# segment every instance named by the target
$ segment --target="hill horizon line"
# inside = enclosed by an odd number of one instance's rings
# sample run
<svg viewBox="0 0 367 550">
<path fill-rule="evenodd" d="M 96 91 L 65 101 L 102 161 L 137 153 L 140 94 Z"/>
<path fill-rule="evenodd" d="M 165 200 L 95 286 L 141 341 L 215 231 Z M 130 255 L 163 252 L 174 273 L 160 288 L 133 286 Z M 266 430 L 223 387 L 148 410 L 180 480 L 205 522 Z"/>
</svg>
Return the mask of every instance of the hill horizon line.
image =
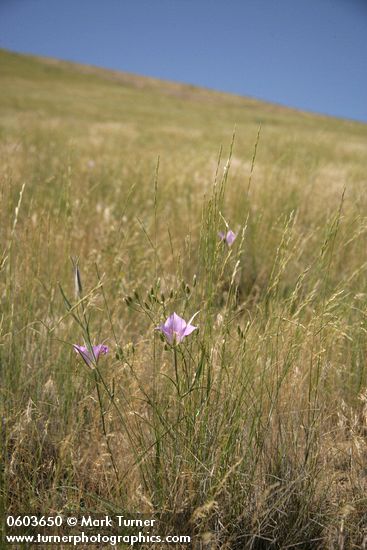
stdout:
<svg viewBox="0 0 367 550">
<path fill-rule="evenodd" d="M 0 53 L 32 60 L 47 65 L 67 69 L 79 74 L 94 76 L 105 80 L 132 86 L 138 89 L 144 88 L 158 90 L 167 95 L 178 95 L 182 98 L 190 99 L 190 96 L 213 96 L 211 98 L 233 100 L 238 106 L 238 101 L 243 102 L 247 105 L 252 104 L 270 111 L 287 112 L 307 117 L 314 117 L 320 119 L 336 120 L 360 124 L 365 126 L 367 122 L 357 119 L 332 115 L 316 111 L 308 110 L 270 100 L 247 95 L 243 95 L 225 90 L 221 90 L 181 81 L 169 80 L 150 75 L 145 75 L 108 67 L 102 66 L 49 56 L 45 56 L 34 53 L 27 53 L 0 47 Z"/>
</svg>

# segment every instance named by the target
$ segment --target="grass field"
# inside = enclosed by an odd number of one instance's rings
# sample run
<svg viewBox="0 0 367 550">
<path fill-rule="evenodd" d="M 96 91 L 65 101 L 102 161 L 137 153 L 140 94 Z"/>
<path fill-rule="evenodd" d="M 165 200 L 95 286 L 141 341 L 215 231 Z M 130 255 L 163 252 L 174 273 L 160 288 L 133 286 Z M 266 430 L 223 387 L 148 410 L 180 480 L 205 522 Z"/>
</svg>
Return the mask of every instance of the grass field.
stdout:
<svg viewBox="0 0 367 550">
<path fill-rule="evenodd" d="M 367 548 L 366 484 L 367 426 L 366 339 L 367 321 L 367 196 L 366 191 L 367 125 L 308 114 L 252 100 L 192 87 L 0 51 L 0 291 L 1 295 L 0 348 L 3 454 L 2 492 L 7 513 L 118 513 L 163 518 L 160 534 L 181 532 L 193 536 L 192 548 L 250 549 L 280 548 Z M 174 346 L 156 328 L 174 312 L 193 323 L 198 329 Z M 71 345 L 91 346 L 104 343 L 110 350 L 89 368 Z M 231 247 L 217 233 L 231 229 L 237 234 Z M 81 280 L 75 289 L 76 259 Z"/>
</svg>

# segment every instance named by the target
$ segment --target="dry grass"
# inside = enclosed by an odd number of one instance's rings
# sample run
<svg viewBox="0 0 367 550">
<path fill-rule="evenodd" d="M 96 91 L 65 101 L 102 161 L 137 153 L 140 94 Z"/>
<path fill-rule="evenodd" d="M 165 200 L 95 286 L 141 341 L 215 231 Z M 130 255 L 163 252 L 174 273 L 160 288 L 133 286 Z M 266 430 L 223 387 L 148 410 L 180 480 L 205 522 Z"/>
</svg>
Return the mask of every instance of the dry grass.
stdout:
<svg viewBox="0 0 367 550">
<path fill-rule="evenodd" d="M 366 333 L 366 179 L 364 161 L 367 145 L 366 125 L 298 113 L 248 100 L 139 78 L 115 75 L 1 52 L 0 123 L 1 292 L 0 353 L 5 475 L 2 491 L 9 514 L 118 510 L 167 517 L 166 528 L 194 534 L 197 548 L 365 548 L 367 539 L 365 466 L 367 453 L 365 341 Z M 197 330 L 176 351 L 181 392 L 174 387 L 174 354 L 153 329 L 174 310 L 187 319 L 198 310 Z M 88 329 L 92 343 L 106 341 L 111 352 L 99 361 L 97 375 L 80 362 L 70 344 L 81 343 Z M 72 306 L 76 304 L 71 256 L 79 256 L 83 286 L 82 303 L 70 312 L 59 285 Z M 233 247 L 226 248 L 216 234 L 224 228 L 223 217 L 238 234 Z M 262 127 L 249 186 L 259 122 Z M 230 146 L 234 124 L 237 129 L 232 153 Z M 219 145 L 225 146 L 218 162 Z"/>
</svg>

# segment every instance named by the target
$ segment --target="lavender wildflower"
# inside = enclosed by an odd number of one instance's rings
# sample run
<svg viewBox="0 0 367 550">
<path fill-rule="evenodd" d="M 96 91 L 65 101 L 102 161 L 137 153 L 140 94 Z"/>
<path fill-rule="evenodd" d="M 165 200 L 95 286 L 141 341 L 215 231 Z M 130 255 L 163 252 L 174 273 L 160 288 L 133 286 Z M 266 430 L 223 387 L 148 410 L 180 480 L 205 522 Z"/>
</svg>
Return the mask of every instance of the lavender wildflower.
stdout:
<svg viewBox="0 0 367 550">
<path fill-rule="evenodd" d="M 192 317 L 188 323 L 182 318 L 175 313 L 173 313 L 165 322 L 154 329 L 162 332 L 166 338 L 169 344 L 173 345 L 181 343 L 183 339 L 197 329 L 197 327 L 190 324 L 194 318 L 197 314 Z"/>
<path fill-rule="evenodd" d="M 92 353 L 86 346 L 81 346 L 74 344 L 73 347 L 75 351 L 79 354 L 87 365 L 93 370 L 95 364 L 97 364 L 98 360 L 101 355 L 105 355 L 108 353 L 109 349 L 106 345 L 100 344 L 96 346 L 92 346 Z"/>
<path fill-rule="evenodd" d="M 232 230 L 228 230 L 228 232 L 227 233 L 223 232 L 219 232 L 219 234 L 218 234 L 221 240 L 222 241 L 226 241 L 227 245 L 230 247 L 233 243 L 237 236 Z"/>
</svg>

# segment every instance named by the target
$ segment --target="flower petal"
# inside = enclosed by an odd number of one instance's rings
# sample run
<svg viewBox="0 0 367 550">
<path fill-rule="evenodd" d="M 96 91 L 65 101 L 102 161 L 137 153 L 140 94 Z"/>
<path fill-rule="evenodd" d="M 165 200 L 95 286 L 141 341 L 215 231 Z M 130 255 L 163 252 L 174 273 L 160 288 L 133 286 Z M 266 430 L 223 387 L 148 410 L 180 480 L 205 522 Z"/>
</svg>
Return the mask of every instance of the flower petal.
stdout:
<svg viewBox="0 0 367 550">
<path fill-rule="evenodd" d="M 186 321 L 175 313 L 173 313 L 172 318 L 173 318 L 172 325 L 172 331 L 178 334 L 182 334 L 184 332 L 186 325 Z"/>
<path fill-rule="evenodd" d="M 184 336 L 188 336 L 190 334 L 194 331 L 197 330 L 198 327 L 188 324 L 185 329 L 184 334 Z"/>
<path fill-rule="evenodd" d="M 175 337 L 175 333 L 172 330 L 165 328 L 164 327 L 162 331 L 166 338 L 168 342 L 172 345 L 174 342 Z"/>
<path fill-rule="evenodd" d="M 230 246 L 231 246 L 236 238 L 236 234 L 231 230 L 230 229 L 227 233 L 226 237 L 226 241 L 229 247 Z"/>
<path fill-rule="evenodd" d="M 108 347 L 102 344 L 100 344 L 96 346 L 93 346 L 93 353 L 96 360 L 97 361 L 100 355 L 105 355 L 108 353 L 109 349 Z"/>
<path fill-rule="evenodd" d="M 74 350 L 78 353 L 89 367 L 91 366 L 92 362 L 92 358 L 90 353 L 86 347 L 77 345 L 74 344 L 73 346 Z"/>
</svg>

